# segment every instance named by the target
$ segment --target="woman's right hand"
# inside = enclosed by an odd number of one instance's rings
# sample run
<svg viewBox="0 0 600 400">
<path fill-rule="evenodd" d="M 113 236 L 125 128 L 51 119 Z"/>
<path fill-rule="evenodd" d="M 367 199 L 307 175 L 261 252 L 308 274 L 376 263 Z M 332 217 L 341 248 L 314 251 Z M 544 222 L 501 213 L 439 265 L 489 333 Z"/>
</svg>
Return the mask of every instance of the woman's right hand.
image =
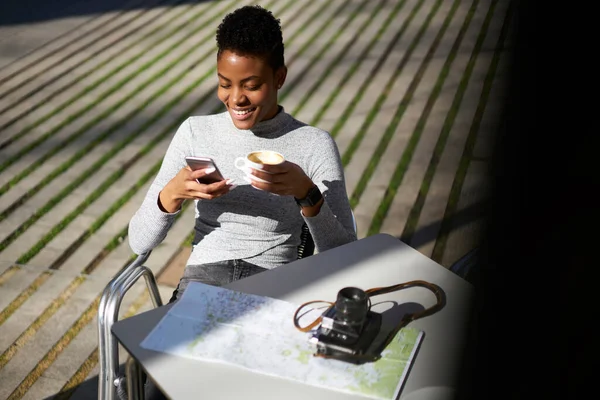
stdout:
<svg viewBox="0 0 600 400">
<path fill-rule="evenodd" d="M 198 199 L 211 200 L 222 196 L 226 194 L 235 187 L 233 181 L 229 179 L 209 184 L 198 183 L 197 179 L 209 174 L 215 170 L 213 168 L 193 170 L 187 166 L 180 170 L 176 176 L 171 179 L 159 194 L 158 204 L 162 211 L 172 213 L 179 210 L 184 200 L 189 199 Z"/>
</svg>

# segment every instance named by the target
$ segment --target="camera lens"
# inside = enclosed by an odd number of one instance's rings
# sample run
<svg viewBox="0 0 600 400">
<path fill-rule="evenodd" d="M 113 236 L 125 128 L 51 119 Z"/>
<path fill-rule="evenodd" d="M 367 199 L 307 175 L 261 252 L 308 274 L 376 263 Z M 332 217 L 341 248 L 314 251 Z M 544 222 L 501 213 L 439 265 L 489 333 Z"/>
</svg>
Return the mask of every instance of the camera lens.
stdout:
<svg viewBox="0 0 600 400">
<path fill-rule="evenodd" d="M 356 324 L 362 324 L 366 317 L 368 309 L 368 295 L 361 289 L 354 287 L 348 287 L 341 289 L 338 293 L 335 306 L 336 312 L 336 319 L 345 324 L 353 325 Z"/>
</svg>

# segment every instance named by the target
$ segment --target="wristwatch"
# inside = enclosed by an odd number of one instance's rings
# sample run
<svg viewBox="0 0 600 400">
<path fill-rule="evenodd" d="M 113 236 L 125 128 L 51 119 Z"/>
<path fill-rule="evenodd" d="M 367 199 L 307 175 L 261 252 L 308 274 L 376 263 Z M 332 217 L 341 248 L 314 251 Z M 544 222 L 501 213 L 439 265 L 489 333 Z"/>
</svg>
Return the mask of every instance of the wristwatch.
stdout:
<svg viewBox="0 0 600 400">
<path fill-rule="evenodd" d="M 317 185 L 314 185 L 308 192 L 306 196 L 301 199 L 295 198 L 296 203 L 301 207 L 310 207 L 316 205 L 323 197 Z"/>
</svg>

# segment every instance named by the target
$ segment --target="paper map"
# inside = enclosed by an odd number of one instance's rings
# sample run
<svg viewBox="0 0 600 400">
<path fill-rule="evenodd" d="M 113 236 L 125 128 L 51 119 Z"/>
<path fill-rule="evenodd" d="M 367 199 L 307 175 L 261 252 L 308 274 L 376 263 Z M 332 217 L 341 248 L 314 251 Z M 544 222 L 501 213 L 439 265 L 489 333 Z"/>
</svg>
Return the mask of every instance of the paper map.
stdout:
<svg viewBox="0 0 600 400">
<path fill-rule="evenodd" d="M 308 334 L 301 332 L 294 327 L 292 320 L 297 305 L 281 300 L 238 292 L 194 282 L 189 285 L 181 298 L 168 312 L 141 344 L 144 348 L 193 359 L 225 363 L 249 369 L 255 372 L 290 379 L 317 386 L 378 399 L 396 399 L 408 367 L 414 357 L 418 342 L 422 339 L 422 332 L 409 327 L 403 328 L 383 352 L 381 360 L 361 365 L 355 365 L 336 360 L 314 357 L 315 347 L 308 342 Z M 314 310 L 313 315 L 304 316 L 311 320 L 323 310 Z"/>
</svg>

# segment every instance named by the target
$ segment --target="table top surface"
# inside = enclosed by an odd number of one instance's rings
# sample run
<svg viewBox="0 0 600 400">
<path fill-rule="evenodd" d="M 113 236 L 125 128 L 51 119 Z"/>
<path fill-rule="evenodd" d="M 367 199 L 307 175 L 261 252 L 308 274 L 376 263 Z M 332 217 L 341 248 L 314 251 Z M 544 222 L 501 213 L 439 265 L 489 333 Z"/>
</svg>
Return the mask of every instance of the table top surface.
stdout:
<svg viewBox="0 0 600 400">
<path fill-rule="evenodd" d="M 444 291 L 446 303 L 443 309 L 432 315 L 411 322 L 409 326 L 424 330 L 425 336 L 401 394 L 400 399 L 451 399 L 460 368 L 461 358 L 473 302 L 474 291 L 471 284 L 399 240 L 387 234 L 377 234 L 229 284 L 227 288 L 243 292 L 276 298 L 298 304 L 317 299 L 334 300 L 340 288 L 354 286 L 364 289 L 393 285 L 414 280 L 423 280 L 440 286 Z M 203 398 L 229 399 L 233 398 L 258 399 L 281 398 L 283 392 L 286 399 L 358 399 L 362 397 L 310 386 L 288 380 L 265 375 L 223 364 L 192 360 L 142 348 L 140 344 L 173 305 L 169 304 L 117 322 L 113 326 L 112 331 L 119 341 L 169 397 L 176 400 L 194 398 L 201 390 Z M 416 307 L 427 308 L 435 304 L 435 297 L 429 290 L 417 287 L 377 296 L 377 302 L 391 302 L 413 313 Z"/>
</svg>

